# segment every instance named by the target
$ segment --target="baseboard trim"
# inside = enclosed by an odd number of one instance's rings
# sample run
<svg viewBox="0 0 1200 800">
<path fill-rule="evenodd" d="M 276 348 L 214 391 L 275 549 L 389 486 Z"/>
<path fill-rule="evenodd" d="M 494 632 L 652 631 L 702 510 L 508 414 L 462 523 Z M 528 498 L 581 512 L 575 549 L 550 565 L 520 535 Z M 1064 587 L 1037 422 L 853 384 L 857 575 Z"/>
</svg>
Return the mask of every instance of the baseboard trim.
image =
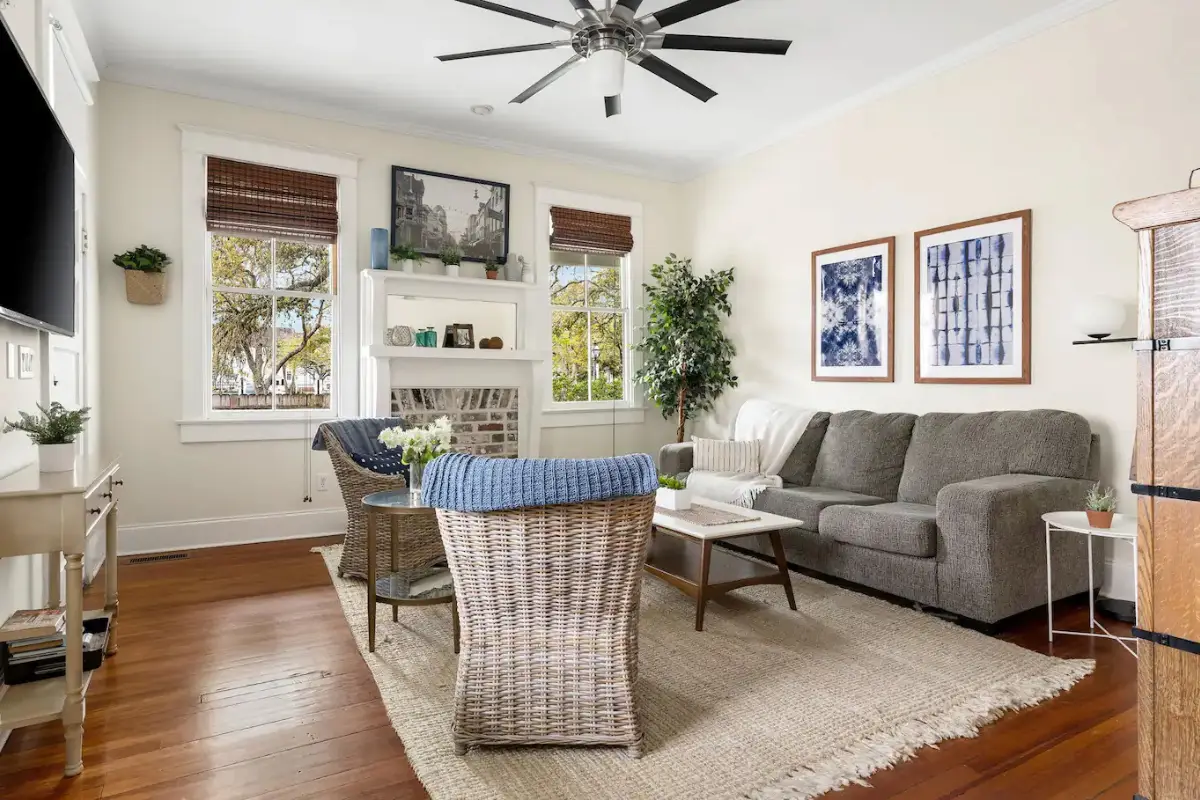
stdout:
<svg viewBox="0 0 1200 800">
<path fill-rule="evenodd" d="M 291 512 L 120 526 L 118 540 L 118 552 L 120 556 L 218 547 L 343 534 L 346 529 L 346 512 L 342 509 L 317 509 L 309 511 Z"/>
</svg>

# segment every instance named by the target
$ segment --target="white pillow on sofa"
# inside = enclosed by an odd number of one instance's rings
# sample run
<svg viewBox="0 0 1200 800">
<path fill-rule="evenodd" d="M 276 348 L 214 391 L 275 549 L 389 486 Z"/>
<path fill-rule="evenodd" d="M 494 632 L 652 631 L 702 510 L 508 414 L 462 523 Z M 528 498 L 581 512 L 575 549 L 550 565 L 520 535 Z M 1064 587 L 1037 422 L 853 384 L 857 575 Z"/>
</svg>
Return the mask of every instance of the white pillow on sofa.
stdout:
<svg viewBox="0 0 1200 800">
<path fill-rule="evenodd" d="M 738 441 L 705 439 L 693 436 L 692 441 L 694 447 L 693 468 L 697 470 L 756 475 L 761 473 L 760 457 L 762 440 Z"/>
</svg>

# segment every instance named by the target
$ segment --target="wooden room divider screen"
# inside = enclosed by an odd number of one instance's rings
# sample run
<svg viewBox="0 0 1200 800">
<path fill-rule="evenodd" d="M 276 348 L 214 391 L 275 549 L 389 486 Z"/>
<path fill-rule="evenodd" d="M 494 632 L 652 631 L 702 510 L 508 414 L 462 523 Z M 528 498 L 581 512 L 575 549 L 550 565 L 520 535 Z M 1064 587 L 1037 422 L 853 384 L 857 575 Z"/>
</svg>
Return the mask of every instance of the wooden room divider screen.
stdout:
<svg viewBox="0 0 1200 800">
<path fill-rule="evenodd" d="M 1138 573 L 1139 701 L 1139 791 L 1144 800 L 1195 800 L 1200 797 L 1200 188 L 1126 203 L 1114 209 L 1116 218 L 1138 232 L 1140 245 L 1139 308 L 1137 355 L 1138 415 L 1134 492 L 1139 495 Z"/>
</svg>

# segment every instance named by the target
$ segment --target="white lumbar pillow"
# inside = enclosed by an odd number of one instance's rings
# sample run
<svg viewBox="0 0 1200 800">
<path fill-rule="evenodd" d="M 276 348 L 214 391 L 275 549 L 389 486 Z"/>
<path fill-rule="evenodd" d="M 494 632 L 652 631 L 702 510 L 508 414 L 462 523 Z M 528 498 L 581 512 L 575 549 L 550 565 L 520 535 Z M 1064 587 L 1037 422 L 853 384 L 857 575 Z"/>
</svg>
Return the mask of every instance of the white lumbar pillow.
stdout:
<svg viewBox="0 0 1200 800">
<path fill-rule="evenodd" d="M 694 449 L 693 466 L 695 470 L 753 475 L 760 474 L 761 440 L 738 441 L 707 439 L 692 437 Z"/>
</svg>

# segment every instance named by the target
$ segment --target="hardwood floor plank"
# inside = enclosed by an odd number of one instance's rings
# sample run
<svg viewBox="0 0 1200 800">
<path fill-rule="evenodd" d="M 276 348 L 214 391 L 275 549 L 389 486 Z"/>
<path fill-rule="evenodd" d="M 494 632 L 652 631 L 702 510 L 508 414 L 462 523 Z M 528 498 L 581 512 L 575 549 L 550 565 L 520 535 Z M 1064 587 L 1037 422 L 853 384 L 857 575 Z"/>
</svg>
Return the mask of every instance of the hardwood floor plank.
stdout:
<svg viewBox="0 0 1200 800">
<path fill-rule="evenodd" d="M 54 724 L 15 731 L 0 757 L 0 799 L 122 800 L 200 798 L 205 800 L 339 798 L 418 800 L 427 797 L 388 721 L 377 688 L 356 647 L 321 559 L 308 551 L 318 542 L 307 540 L 198 551 L 186 559 L 121 567 L 122 651 L 97 673 L 89 691 L 84 743 L 84 774 L 72 780 L 62 779 L 62 727 Z M 1061 698 L 1000 718 L 974 738 L 947 741 L 869 779 L 872 787 L 852 786 L 830 798 L 918 800 L 1008 797 L 1127 800 L 1136 789 L 1136 661 L 1113 643 L 1067 637 L 1054 644 L 1054 656 L 1097 659 L 1097 671 Z M 1044 616 L 1036 612 L 1016 622 L 1000 638 L 1046 653 Z M 1086 604 L 1056 606 L 1056 622 L 1077 627 L 1086 620 Z M 85 606 L 103 605 L 103 580 L 88 589 Z"/>
</svg>

